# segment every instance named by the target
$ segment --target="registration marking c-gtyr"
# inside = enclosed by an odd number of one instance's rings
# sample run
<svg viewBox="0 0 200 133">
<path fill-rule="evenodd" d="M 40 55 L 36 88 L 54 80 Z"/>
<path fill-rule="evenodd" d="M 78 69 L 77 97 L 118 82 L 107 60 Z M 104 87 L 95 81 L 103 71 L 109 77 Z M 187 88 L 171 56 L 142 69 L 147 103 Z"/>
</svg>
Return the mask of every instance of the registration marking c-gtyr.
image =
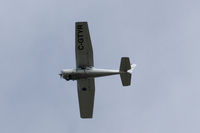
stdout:
<svg viewBox="0 0 200 133">
<path fill-rule="evenodd" d="M 77 32 L 78 30 L 77 34 L 78 44 L 78 48 L 79 50 L 83 50 L 84 48 L 84 43 L 83 30 L 83 25 L 77 25 Z"/>
</svg>

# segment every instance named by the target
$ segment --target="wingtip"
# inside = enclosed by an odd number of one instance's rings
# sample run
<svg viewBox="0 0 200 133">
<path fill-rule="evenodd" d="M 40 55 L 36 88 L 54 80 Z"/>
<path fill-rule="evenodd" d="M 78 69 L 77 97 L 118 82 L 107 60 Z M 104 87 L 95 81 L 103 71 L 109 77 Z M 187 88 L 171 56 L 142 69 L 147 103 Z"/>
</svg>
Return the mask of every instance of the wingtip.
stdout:
<svg viewBox="0 0 200 133">
<path fill-rule="evenodd" d="M 84 23 L 89 23 L 86 21 L 79 21 L 75 22 L 75 24 Z"/>
</svg>

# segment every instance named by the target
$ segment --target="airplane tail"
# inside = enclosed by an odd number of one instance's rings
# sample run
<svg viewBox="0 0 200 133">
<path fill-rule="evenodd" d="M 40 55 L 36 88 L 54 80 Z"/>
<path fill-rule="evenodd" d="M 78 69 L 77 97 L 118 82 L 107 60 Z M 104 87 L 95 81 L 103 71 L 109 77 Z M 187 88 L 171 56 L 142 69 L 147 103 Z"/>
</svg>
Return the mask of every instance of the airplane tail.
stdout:
<svg viewBox="0 0 200 133">
<path fill-rule="evenodd" d="M 136 65 L 137 64 L 134 64 L 130 65 L 130 61 L 128 57 L 123 57 L 121 58 L 120 71 L 120 76 L 122 83 L 123 86 L 129 86 L 131 83 L 131 74 Z"/>
</svg>

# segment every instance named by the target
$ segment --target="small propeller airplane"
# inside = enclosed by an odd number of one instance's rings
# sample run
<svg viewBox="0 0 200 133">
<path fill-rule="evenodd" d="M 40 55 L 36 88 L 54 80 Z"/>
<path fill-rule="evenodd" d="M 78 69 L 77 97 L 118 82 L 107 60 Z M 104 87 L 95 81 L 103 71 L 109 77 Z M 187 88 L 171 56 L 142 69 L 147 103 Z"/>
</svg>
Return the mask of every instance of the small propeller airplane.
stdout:
<svg viewBox="0 0 200 133">
<path fill-rule="evenodd" d="M 59 75 L 60 75 L 60 77 L 68 81 L 71 80 L 77 80 L 78 96 L 79 101 L 80 117 L 83 118 L 92 118 L 93 116 L 94 97 L 95 95 L 95 84 L 94 79 L 95 77 L 99 77 L 113 75 L 119 74 L 121 78 L 122 84 L 124 86 L 129 86 L 131 83 L 131 74 L 133 70 L 136 66 L 136 64 L 131 65 L 128 57 L 122 57 L 121 60 L 120 69 L 118 70 L 98 69 L 94 67 L 93 56 L 93 52 L 92 45 L 89 32 L 88 23 L 86 22 L 76 22 L 75 25 L 76 32 L 75 33 L 75 42 L 76 62 L 76 69 L 63 69 Z"/>
</svg>

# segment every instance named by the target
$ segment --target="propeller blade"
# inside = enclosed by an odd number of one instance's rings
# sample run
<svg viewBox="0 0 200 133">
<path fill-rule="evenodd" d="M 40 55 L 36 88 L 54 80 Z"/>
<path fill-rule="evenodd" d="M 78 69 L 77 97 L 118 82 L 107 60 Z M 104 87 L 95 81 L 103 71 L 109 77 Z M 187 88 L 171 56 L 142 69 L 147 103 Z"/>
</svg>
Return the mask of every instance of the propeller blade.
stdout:
<svg viewBox="0 0 200 133">
<path fill-rule="evenodd" d="M 63 78 L 63 74 L 62 73 L 57 75 L 60 75 L 60 78 Z"/>
</svg>

